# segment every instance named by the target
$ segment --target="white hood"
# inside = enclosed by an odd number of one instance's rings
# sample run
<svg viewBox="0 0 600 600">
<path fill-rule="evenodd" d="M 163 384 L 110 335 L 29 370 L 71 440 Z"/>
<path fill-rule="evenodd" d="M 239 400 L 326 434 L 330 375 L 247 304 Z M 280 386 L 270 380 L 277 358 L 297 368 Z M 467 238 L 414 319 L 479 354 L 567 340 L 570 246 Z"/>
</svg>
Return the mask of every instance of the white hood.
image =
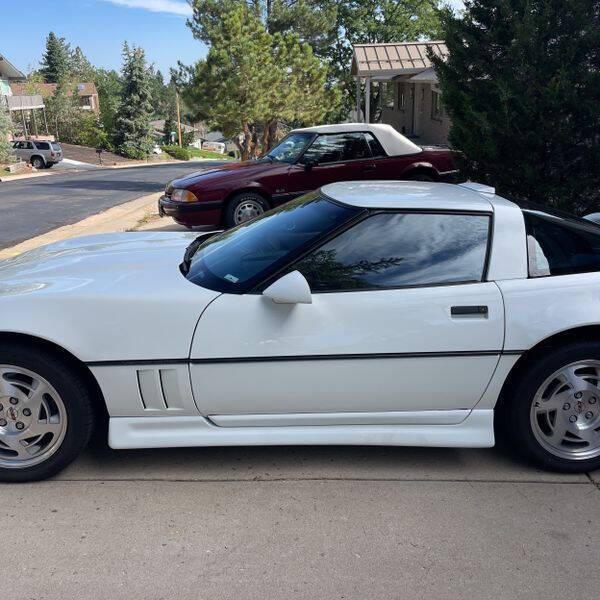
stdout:
<svg viewBox="0 0 600 600">
<path fill-rule="evenodd" d="M 73 239 L 43 247 L 13 258 L 0 262 L 0 331 L 24 333 L 52 341 L 65 348 L 84 361 L 117 360 L 139 360 L 187 357 L 194 328 L 202 311 L 220 293 L 202 288 L 188 281 L 179 270 L 185 249 L 197 235 L 184 233 L 116 233 Z"/>
</svg>

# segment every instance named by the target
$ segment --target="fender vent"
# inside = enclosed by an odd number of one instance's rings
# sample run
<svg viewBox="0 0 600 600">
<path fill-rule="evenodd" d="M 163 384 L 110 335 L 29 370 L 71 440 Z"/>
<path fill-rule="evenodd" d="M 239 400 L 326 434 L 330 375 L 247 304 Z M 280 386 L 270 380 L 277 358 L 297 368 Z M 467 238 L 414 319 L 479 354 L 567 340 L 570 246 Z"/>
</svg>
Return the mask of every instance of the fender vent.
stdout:
<svg viewBox="0 0 600 600">
<path fill-rule="evenodd" d="M 174 369 L 144 369 L 136 371 L 138 387 L 141 404 L 145 410 L 161 410 L 170 409 L 183 410 L 182 396 L 178 380 L 178 372 Z"/>
</svg>

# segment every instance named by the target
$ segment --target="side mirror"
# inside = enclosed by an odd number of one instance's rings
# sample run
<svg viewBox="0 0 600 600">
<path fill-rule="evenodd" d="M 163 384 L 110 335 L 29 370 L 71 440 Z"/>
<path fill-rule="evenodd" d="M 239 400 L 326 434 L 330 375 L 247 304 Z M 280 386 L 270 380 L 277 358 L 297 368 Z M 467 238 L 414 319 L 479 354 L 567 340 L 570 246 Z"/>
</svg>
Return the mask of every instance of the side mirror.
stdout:
<svg viewBox="0 0 600 600">
<path fill-rule="evenodd" d="M 314 167 L 318 166 L 318 160 L 316 159 L 308 159 L 303 163 L 306 171 L 310 171 Z"/>
<path fill-rule="evenodd" d="M 276 281 L 263 291 L 262 295 L 279 304 L 312 304 L 312 299 L 310 287 L 304 276 L 298 271 L 294 271 L 282 277 Z"/>
</svg>

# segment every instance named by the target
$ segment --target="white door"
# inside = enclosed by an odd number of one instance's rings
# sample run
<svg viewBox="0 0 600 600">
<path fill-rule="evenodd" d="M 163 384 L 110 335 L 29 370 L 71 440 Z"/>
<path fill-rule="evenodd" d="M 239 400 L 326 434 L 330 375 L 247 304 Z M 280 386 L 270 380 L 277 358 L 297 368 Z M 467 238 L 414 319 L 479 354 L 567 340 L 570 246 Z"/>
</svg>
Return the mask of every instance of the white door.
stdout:
<svg viewBox="0 0 600 600">
<path fill-rule="evenodd" d="M 426 415 L 427 422 L 456 422 L 463 419 L 485 391 L 502 350 L 504 325 L 502 297 L 495 283 L 484 281 L 490 216 L 484 214 L 380 213 L 363 220 L 288 268 L 303 273 L 311 287 L 313 304 L 282 305 L 258 294 L 223 294 L 208 307 L 198 324 L 191 352 L 193 392 L 200 411 L 221 425 L 247 425 L 339 423 L 419 422 Z"/>
</svg>

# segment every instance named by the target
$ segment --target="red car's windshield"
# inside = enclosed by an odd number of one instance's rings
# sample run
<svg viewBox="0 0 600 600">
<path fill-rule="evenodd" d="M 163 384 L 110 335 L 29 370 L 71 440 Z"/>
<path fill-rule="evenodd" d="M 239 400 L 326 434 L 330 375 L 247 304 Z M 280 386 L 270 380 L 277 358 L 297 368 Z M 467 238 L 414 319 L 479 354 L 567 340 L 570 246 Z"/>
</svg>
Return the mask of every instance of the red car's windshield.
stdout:
<svg viewBox="0 0 600 600">
<path fill-rule="evenodd" d="M 287 136 L 276 146 L 269 151 L 262 159 L 280 162 L 294 163 L 315 135 L 311 133 L 292 133 Z"/>
</svg>

